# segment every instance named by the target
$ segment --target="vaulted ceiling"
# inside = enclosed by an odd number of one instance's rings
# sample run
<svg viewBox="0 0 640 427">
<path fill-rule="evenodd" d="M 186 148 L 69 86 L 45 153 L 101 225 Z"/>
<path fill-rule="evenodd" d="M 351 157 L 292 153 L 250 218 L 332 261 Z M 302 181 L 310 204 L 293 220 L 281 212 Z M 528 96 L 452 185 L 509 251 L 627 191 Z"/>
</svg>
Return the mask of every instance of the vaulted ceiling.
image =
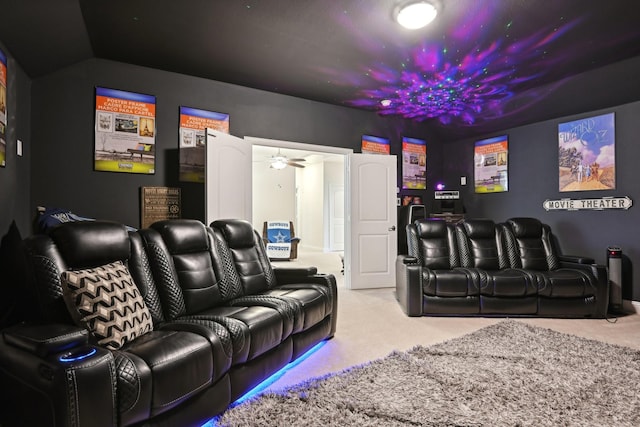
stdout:
<svg viewBox="0 0 640 427">
<path fill-rule="evenodd" d="M 35 79 L 87 58 L 101 58 L 155 68 L 333 104 L 369 110 L 428 123 L 445 139 L 492 132 L 515 126 L 640 100 L 640 6 L 633 0 L 439 0 L 441 13 L 429 27 L 414 31 L 402 29 L 392 20 L 392 10 L 399 1 L 389 0 L 0 0 L 1 21 L 0 40 L 29 76 Z M 388 107 L 379 103 L 389 99 Z"/>
</svg>

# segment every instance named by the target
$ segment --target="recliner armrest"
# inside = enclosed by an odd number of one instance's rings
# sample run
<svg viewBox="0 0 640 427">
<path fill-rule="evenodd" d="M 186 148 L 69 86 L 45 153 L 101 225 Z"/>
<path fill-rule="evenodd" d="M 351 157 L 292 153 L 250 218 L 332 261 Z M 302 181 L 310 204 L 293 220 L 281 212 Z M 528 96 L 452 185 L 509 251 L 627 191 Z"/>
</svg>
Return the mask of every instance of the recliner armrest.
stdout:
<svg viewBox="0 0 640 427">
<path fill-rule="evenodd" d="M 416 257 L 404 255 L 398 255 L 396 262 L 396 298 L 405 314 L 409 316 L 422 316 L 422 304 L 423 300 L 422 291 L 422 267 Z"/>
<path fill-rule="evenodd" d="M 284 279 L 298 277 L 306 277 L 316 275 L 318 271 L 316 267 L 299 267 L 297 268 L 274 268 L 274 272 L 276 275 L 277 279 Z"/>
<path fill-rule="evenodd" d="M 595 260 L 592 258 L 580 256 L 572 255 L 561 255 L 557 258 L 562 262 L 568 262 L 582 264 L 595 264 Z"/>
<path fill-rule="evenodd" d="M 24 324 L 20 324 L 10 327 L 3 331 L 3 335 L 6 343 L 36 355 L 43 358 L 51 354 L 66 352 L 74 348 L 88 344 L 88 340 L 89 334 L 87 330 L 73 325 L 55 324 L 32 325 Z"/>
</svg>

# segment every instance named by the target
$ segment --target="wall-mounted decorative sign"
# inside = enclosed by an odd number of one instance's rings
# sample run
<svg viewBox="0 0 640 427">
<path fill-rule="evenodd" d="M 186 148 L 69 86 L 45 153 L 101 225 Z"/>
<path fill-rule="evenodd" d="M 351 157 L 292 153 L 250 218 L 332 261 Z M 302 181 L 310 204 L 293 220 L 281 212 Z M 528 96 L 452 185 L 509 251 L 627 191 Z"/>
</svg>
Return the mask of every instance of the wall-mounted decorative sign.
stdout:
<svg viewBox="0 0 640 427">
<path fill-rule="evenodd" d="M 179 144 L 180 160 L 180 169 L 179 176 L 180 181 L 195 182 L 199 182 L 203 183 L 205 180 L 205 132 L 206 128 L 212 129 L 229 134 L 229 115 L 226 114 L 180 106 L 180 127 L 179 132 L 180 140 Z"/>
<path fill-rule="evenodd" d="M 141 187 L 141 228 L 147 228 L 155 222 L 167 219 L 176 219 L 181 217 L 181 193 L 180 188 L 162 187 Z"/>
<path fill-rule="evenodd" d="M 389 139 L 375 136 L 367 135 L 362 135 L 362 154 L 390 154 L 390 143 Z"/>
<path fill-rule="evenodd" d="M 610 190 L 615 189 L 615 130 L 614 113 L 607 114 L 559 124 L 558 129 L 559 151 L 559 192 L 598 190 Z"/>
<path fill-rule="evenodd" d="M 403 189 L 426 189 L 426 141 L 419 139 L 403 137 L 402 144 L 402 159 Z"/>
<path fill-rule="evenodd" d="M 617 209 L 629 209 L 633 203 L 631 199 L 627 196 L 623 197 L 607 197 L 592 199 L 570 199 L 546 200 L 543 202 L 543 206 L 546 211 L 553 210 L 594 210 Z"/>
<path fill-rule="evenodd" d="M 98 171 L 123 172 L 151 174 L 155 174 L 155 137 L 156 133 L 155 116 L 156 100 L 155 96 L 140 94 L 118 90 L 96 87 L 95 145 L 94 169 Z"/>
<path fill-rule="evenodd" d="M 7 116 L 7 57 L 0 49 L 0 167 L 6 167 L 6 138 Z"/>
<path fill-rule="evenodd" d="M 508 191 L 508 136 L 504 135 L 475 142 L 474 161 L 474 171 L 475 193 L 486 193 L 503 192 Z"/>
</svg>

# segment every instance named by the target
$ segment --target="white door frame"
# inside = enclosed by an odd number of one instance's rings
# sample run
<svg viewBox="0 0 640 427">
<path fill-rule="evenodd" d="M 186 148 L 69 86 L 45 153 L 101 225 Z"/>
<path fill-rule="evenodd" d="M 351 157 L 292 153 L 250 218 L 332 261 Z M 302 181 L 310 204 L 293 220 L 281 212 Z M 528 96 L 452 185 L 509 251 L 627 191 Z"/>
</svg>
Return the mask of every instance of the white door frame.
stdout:
<svg viewBox="0 0 640 427">
<path fill-rule="evenodd" d="M 257 145 L 280 148 L 284 148 L 316 152 L 343 155 L 344 167 L 343 173 L 345 177 L 347 177 L 348 157 L 349 154 L 353 154 L 353 149 L 338 147 L 324 146 L 306 143 L 302 143 L 289 141 L 271 139 L 247 136 L 243 138 L 253 145 Z M 349 218 L 347 199 L 349 192 L 346 181 L 345 179 L 345 218 Z M 346 232 L 347 227 L 345 227 L 345 241 L 347 237 Z"/>
</svg>

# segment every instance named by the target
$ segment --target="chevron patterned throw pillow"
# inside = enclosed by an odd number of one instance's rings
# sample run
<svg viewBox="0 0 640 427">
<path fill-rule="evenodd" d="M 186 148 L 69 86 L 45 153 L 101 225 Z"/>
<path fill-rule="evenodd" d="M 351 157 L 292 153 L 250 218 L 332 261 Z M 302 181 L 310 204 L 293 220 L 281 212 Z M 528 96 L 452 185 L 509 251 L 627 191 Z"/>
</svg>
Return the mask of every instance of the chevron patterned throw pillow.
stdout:
<svg viewBox="0 0 640 427">
<path fill-rule="evenodd" d="M 64 300 L 75 322 L 80 326 L 87 328 L 98 339 L 98 344 L 112 350 L 118 349 L 128 342 L 152 330 L 153 325 L 150 313 L 127 268 L 120 260 L 113 263 L 91 269 L 64 271 L 61 277 Z"/>
</svg>

